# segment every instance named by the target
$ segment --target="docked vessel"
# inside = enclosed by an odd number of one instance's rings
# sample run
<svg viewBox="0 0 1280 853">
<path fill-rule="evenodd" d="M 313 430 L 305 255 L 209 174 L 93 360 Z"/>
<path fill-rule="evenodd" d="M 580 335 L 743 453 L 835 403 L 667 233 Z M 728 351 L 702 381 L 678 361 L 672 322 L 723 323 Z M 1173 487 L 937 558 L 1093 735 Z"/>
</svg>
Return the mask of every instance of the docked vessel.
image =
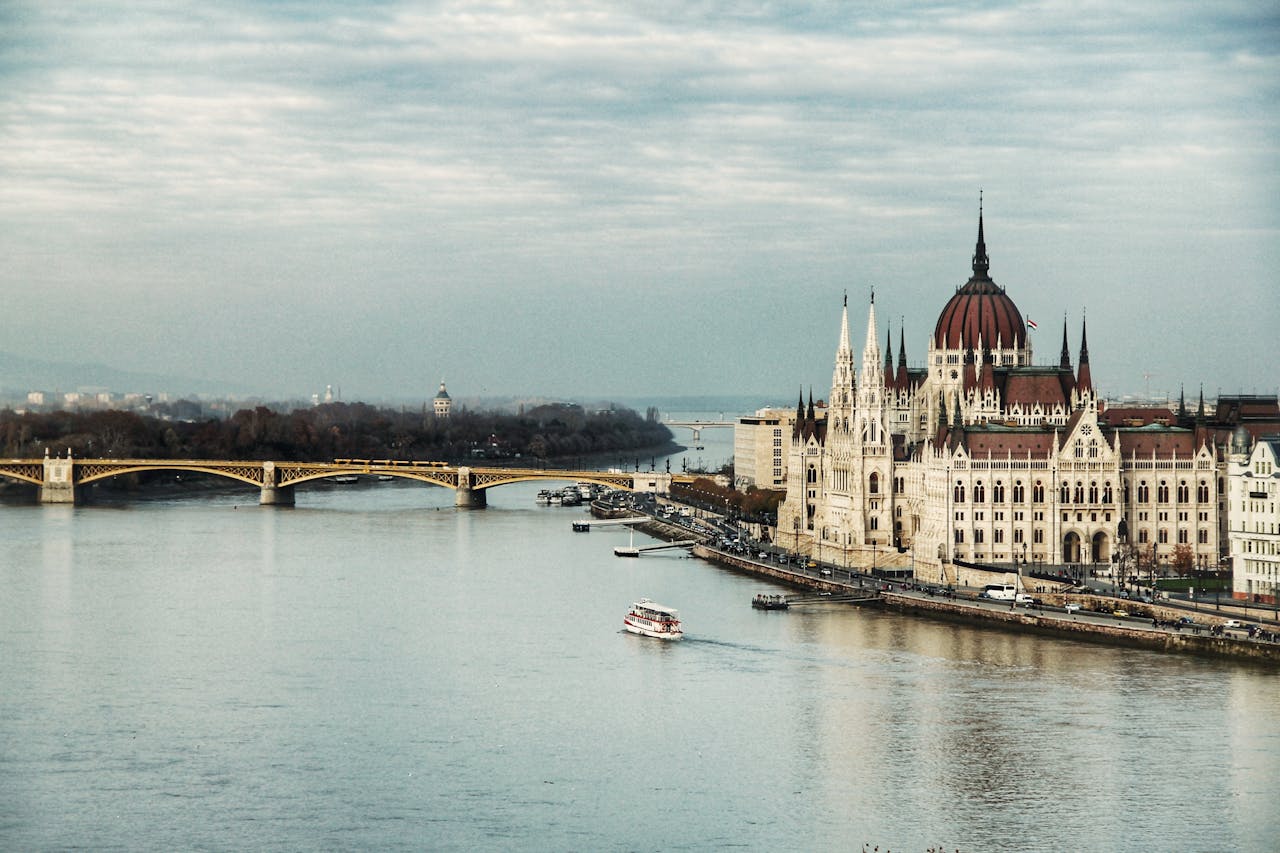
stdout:
<svg viewBox="0 0 1280 853">
<path fill-rule="evenodd" d="M 648 599 L 642 599 L 633 605 L 624 619 L 624 627 L 629 632 L 658 639 L 675 640 L 682 638 L 683 633 L 677 610 L 655 603 Z"/>
<path fill-rule="evenodd" d="M 753 598 L 752 607 L 756 609 L 769 610 L 785 610 L 789 608 L 789 603 L 785 596 L 781 595 L 774 595 L 758 594 Z"/>
</svg>

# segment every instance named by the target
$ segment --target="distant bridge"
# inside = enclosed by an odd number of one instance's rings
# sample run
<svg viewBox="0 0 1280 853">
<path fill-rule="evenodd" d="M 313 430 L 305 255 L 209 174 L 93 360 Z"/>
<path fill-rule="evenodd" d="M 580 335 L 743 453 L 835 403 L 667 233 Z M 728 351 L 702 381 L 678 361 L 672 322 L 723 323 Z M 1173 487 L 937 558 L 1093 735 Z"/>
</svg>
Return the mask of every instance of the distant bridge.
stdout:
<svg viewBox="0 0 1280 853">
<path fill-rule="evenodd" d="M 700 421 L 696 420 L 688 421 L 666 420 L 661 422 L 668 427 L 677 427 L 688 428 L 692 430 L 695 449 L 702 449 L 701 442 L 701 430 L 719 427 L 735 427 L 737 422 L 724 420 L 722 413 L 720 421 Z"/>
<path fill-rule="evenodd" d="M 456 506 L 478 508 L 487 505 L 485 490 L 510 483 L 541 480 L 560 480 L 595 483 L 622 490 L 667 493 L 672 482 L 692 481 L 692 477 L 667 473 L 454 466 L 441 462 L 389 460 L 337 459 L 331 462 L 297 462 L 145 459 L 75 459 L 70 456 L 0 460 L 0 477 L 36 485 L 41 503 L 78 503 L 84 487 L 105 479 L 128 474 L 172 471 L 202 473 L 245 483 L 260 489 L 260 504 L 294 506 L 294 488 L 300 484 L 339 476 L 384 475 L 454 489 Z"/>
</svg>

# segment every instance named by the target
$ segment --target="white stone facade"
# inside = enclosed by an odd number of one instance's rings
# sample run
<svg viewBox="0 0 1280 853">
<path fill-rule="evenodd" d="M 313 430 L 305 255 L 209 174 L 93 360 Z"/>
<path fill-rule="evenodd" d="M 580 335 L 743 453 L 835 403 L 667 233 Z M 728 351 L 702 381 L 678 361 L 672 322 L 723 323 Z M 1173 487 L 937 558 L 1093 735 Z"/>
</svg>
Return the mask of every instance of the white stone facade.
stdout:
<svg viewBox="0 0 1280 853">
<path fill-rule="evenodd" d="M 1239 441 L 1234 441 L 1228 470 L 1229 540 L 1233 572 L 1233 598 L 1276 605 L 1280 585 L 1280 435 L 1264 436 L 1248 447 L 1248 437 L 1241 435 Z"/>
</svg>

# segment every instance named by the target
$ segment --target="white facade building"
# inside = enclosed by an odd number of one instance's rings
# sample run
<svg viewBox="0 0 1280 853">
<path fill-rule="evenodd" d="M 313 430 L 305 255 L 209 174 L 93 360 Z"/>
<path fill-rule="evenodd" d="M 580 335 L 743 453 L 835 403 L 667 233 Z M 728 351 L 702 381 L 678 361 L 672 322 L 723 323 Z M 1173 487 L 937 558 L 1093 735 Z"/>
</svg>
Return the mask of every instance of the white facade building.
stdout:
<svg viewBox="0 0 1280 853">
<path fill-rule="evenodd" d="M 1280 587 L 1280 435 L 1268 435 L 1250 443 L 1250 436 L 1241 427 L 1233 437 L 1228 473 L 1229 537 L 1233 574 L 1233 598 L 1242 600 L 1277 604 Z"/>
</svg>

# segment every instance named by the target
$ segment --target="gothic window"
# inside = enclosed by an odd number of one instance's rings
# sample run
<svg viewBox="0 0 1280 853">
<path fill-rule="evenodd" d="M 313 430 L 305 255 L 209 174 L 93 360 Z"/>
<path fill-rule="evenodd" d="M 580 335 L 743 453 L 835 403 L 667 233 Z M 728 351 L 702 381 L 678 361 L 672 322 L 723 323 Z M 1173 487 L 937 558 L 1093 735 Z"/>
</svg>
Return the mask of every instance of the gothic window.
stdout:
<svg viewBox="0 0 1280 853">
<path fill-rule="evenodd" d="M 1138 540 L 1139 544 L 1144 544 L 1149 541 L 1148 532 L 1145 528 L 1138 531 Z"/>
<path fill-rule="evenodd" d="M 879 494 L 879 478 L 877 473 L 874 472 L 870 474 L 868 489 L 870 494 Z"/>
<path fill-rule="evenodd" d="M 1161 544 L 1167 544 L 1168 540 L 1168 531 L 1165 527 L 1158 530 L 1158 542 Z"/>
<path fill-rule="evenodd" d="M 1088 452 L 1089 458 L 1096 459 L 1099 453 L 1098 448 L 1098 443 L 1096 439 L 1091 439 L 1089 443 Z"/>
<path fill-rule="evenodd" d="M 993 503 L 1004 503 L 1005 490 L 1002 481 L 996 481 L 993 486 Z"/>
<path fill-rule="evenodd" d="M 1104 483 L 1102 497 L 1102 501 L 1104 504 L 1108 504 L 1112 503 L 1112 488 L 1110 482 L 1108 481 Z"/>
<path fill-rule="evenodd" d="M 964 531 L 958 528 L 954 530 L 954 540 L 956 544 L 962 544 L 964 541 Z"/>
<path fill-rule="evenodd" d="M 961 504 L 965 503 L 965 489 L 963 483 L 958 480 L 953 491 L 953 502 L 957 504 Z"/>
<path fill-rule="evenodd" d="M 973 493 L 974 491 L 974 503 L 983 503 L 985 500 L 985 488 L 982 481 L 978 481 L 974 486 Z"/>
<path fill-rule="evenodd" d="M 815 466 L 809 466 L 807 473 L 807 482 L 812 484 L 817 482 L 817 474 Z"/>
<path fill-rule="evenodd" d="M 1138 491 L 1138 503 L 1149 503 L 1150 499 L 1149 488 L 1145 480 L 1139 482 Z"/>
<path fill-rule="evenodd" d="M 1200 529 L 1198 532 L 1198 544 L 1208 544 L 1208 529 Z"/>
<path fill-rule="evenodd" d="M 974 541 L 975 544 L 984 544 L 984 531 L 980 528 L 975 530 Z"/>
<path fill-rule="evenodd" d="M 1033 532 L 1033 543 L 1038 545 L 1043 544 L 1044 538 L 1044 533 L 1043 529 L 1035 529 Z"/>
<path fill-rule="evenodd" d="M 1014 544 L 1019 544 L 1023 543 L 1024 539 L 1024 531 L 1020 528 L 1014 530 L 1013 534 L 1013 538 Z"/>
<path fill-rule="evenodd" d="M 1099 493 L 1097 482 L 1092 480 L 1089 487 L 1089 497 L 1088 501 L 1090 504 L 1094 504 L 1098 503 Z"/>
<path fill-rule="evenodd" d="M 1177 538 L 1179 544 L 1188 544 L 1188 531 L 1185 529 L 1179 529 Z"/>
<path fill-rule="evenodd" d="M 1207 482 L 1202 480 L 1199 484 L 1197 492 L 1197 500 L 1201 503 L 1207 503 L 1209 499 L 1208 488 Z"/>
<path fill-rule="evenodd" d="M 870 521 L 870 529 L 874 531 L 874 530 L 878 530 L 879 525 L 878 522 L 878 516 L 871 516 Z"/>
<path fill-rule="evenodd" d="M 1081 481 L 1076 482 L 1074 492 L 1074 502 L 1078 504 L 1084 503 L 1084 487 Z"/>
<path fill-rule="evenodd" d="M 993 540 L 995 544 L 1000 544 L 1004 542 L 1004 529 L 997 529 L 993 531 Z"/>
<path fill-rule="evenodd" d="M 1033 503 L 1043 503 L 1045 500 L 1045 492 L 1044 487 L 1041 481 L 1037 480 L 1033 486 Z"/>
<path fill-rule="evenodd" d="M 1018 479 L 1013 486 L 1013 503 L 1025 503 L 1025 490 L 1022 481 Z"/>
<path fill-rule="evenodd" d="M 1158 497 L 1157 499 L 1159 503 L 1169 503 L 1169 489 L 1166 481 L 1161 480 L 1158 487 Z"/>
<path fill-rule="evenodd" d="M 1179 503 L 1185 503 L 1189 502 L 1189 486 L 1185 480 L 1179 483 L 1177 490 L 1177 499 Z"/>
<path fill-rule="evenodd" d="M 1083 447 L 1083 442 L 1081 439 L 1077 439 L 1074 444 L 1074 454 L 1075 458 L 1082 458 L 1084 454 Z"/>
<path fill-rule="evenodd" d="M 1070 488 L 1068 483 L 1064 482 L 1061 486 L 1060 491 L 1060 503 L 1065 504 L 1070 503 Z"/>
</svg>

